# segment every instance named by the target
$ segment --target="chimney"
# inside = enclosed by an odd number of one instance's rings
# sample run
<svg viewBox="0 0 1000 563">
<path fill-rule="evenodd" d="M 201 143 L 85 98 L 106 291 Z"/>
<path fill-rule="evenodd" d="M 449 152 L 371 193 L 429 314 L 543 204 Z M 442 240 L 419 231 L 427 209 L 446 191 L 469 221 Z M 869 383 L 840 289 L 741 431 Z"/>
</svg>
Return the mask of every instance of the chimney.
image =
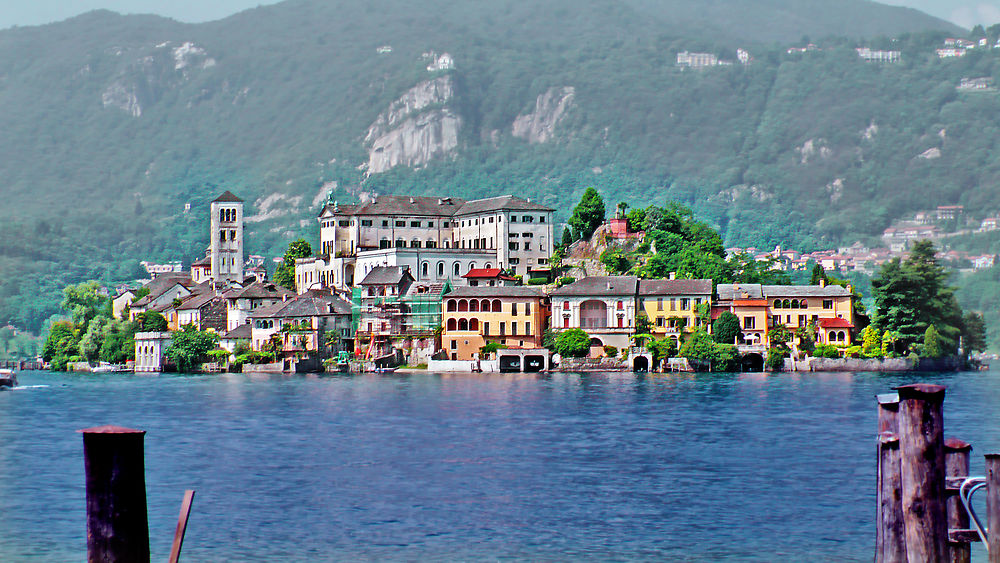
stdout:
<svg viewBox="0 0 1000 563">
<path fill-rule="evenodd" d="M 283 293 L 282 296 L 282 302 L 286 302 L 287 300 L 287 293 Z"/>
<path fill-rule="evenodd" d="M 409 197 L 409 203 L 412 204 L 414 203 L 414 199 L 413 197 Z"/>
<path fill-rule="evenodd" d="M 607 282 L 607 289 L 609 292 L 612 288 L 612 284 L 610 280 L 608 281 Z"/>
<path fill-rule="evenodd" d="M 846 288 L 847 292 L 853 294 L 853 285 L 848 284 Z"/>
<path fill-rule="evenodd" d="M 675 280 L 676 278 L 676 272 L 669 272 L 668 279 L 671 280 Z"/>
<path fill-rule="evenodd" d="M 820 287 L 825 287 L 826 285 L 826 279 L 822 278 L 820 278 L 819 283 Z"/>
</svg>

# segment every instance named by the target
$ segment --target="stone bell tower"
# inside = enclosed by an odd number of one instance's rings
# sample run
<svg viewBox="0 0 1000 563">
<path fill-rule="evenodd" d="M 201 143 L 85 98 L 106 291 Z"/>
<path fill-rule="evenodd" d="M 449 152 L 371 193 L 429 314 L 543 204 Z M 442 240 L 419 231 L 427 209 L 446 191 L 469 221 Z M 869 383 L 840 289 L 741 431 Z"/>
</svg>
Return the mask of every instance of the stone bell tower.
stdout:
<svg viewBox="0 0 1000 563">
<path fill-rule="evenodd" d="M 243 242 L 243 201 L 227 190 L 211 203 L 211 225 L 210 236 L 211 278 L 216 282 L 243 282 L 244 249 Z"/>
</svg>

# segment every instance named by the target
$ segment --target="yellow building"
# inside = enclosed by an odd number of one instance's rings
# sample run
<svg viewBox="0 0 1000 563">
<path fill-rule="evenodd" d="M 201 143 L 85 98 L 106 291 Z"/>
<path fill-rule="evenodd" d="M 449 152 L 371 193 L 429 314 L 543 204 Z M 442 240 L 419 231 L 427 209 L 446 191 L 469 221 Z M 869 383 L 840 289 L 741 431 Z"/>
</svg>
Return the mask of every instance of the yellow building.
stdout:
<svg viewBox="0 0 1000 563">
<path fill-rule="evenodd" d="M 644 279 L 638 283 L 638 296 L 639 312 L 645 314 L 650 323 L 650 333 L 658 338 L 671 337 L 679 337 L 685 330 L 690 331 L 697 327 L 708 328 L 705 322 L 699 315 L 699 309 L 703 309 L 702 305 L 711 306 L 713 282 L 709 279 L 650 280 Z"/>
<path fill-rule="evenodd" d="M 478 286 L 474 287 L 458 287 L 444 297 L 442 312 L 442 345 L 450 360 L 470 360 L 478 358 L 482 346 L 489 342 L 495 342 L 510 348 L 541 348 L 543 335 L 549 317 L 548 300 L 544 293 L 532 287 L 516 286 Z"/>
</svg>

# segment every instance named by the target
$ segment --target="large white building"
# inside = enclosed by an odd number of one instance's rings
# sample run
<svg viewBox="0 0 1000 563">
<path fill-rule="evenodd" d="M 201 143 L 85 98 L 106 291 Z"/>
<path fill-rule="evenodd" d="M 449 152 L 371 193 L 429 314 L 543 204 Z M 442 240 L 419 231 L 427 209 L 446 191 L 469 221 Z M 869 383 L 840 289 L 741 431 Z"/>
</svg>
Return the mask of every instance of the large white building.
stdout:
<svg viewBox="0 0 1000 563">
<path fill-rule="evenodd" d="M 455 284 L 464 284 L 463 275 L 473 268 L 507 268 L 527 277 L 534 271 L 547 270 L 554 243 L 553 209 L 511 195 L 470 201 L 454 198 L 418 197 L 384 195 L 366 197 L 360 204 L 342 205 L 332 203 L 325 206 L 319 217 L 321 242 L 318 257 L 299 260 L 295 268 L 298 292 L 329 287 L 344 289 L 356 285 L 376 266 L 406 266 L 417 281 L 451 281 Z"/>
</svg>

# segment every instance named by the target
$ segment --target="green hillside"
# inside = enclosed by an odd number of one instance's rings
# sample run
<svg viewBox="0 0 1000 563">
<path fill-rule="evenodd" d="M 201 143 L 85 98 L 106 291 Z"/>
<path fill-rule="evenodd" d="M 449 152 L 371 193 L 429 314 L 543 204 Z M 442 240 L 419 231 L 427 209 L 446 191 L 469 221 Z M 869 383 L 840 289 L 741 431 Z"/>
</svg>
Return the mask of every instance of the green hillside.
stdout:
<svg viewBox="0 0 1000 563">
<path fill-rule="evenodd" d="M 0 223 L 0 318 L 34 331 L 58 307 L 58 288 L 81 279 L 121 280 L 138 276 L 138 260 L 193 259 L 207 242 L 204 206 L 224 188 L 244 196 L 258 219 L 248 225 L 250 251 L 276 255 L 295 236 L 315 237 L 315 206 L 330 188 L 344 202 L 362 189 L 389 192 L 446 193 L 465 197 L 522 193 L 566 212 L 588 185 L 598 186 L 608 199 L 642 204 L 677 199 L 720 228 L 730 244 L 788 244 L 807 250 L 877 234 L 900 214 L 934 204 L 963 203 L 975 213 L 993 213 L 1000 185 L 992 148 L 1000 141 L 1000 102 L 994 92 L 958 93 L 955 87 L 963 77 L 994 77 L 1000 52 L 975 52 L 960 60 L 939 61 L 932 51 L 944 36 L 966 32 L 916 11 L 853 0 L 681 1 L 634 0 L 442 2 L 292 0 L 201 25 L 98 11 L 57 24 L 0 31 L 0 195 L 6 212 Z M 457 142 L 426 163 L 366 176 L 369 126 L 408 90 L 437 77 L 446 79 L 451 95 L 398 119 L 452 116 Z M 545 142 L 532 143 L 511 134 L 517 117 L 534 112 L 539 96 L 572 87 L 573 96 Z M 674 65 L 678 51 L 706 51 L 733 60 L 739 47 L 755 56 L 751 64 L 682 71 Z M 903 62 L 891 65 L 863 64 L 852 48 L 863 45 L 903 49 Z M 429 52 L 451 54 L 455 68 L 428 72 Z M 805 35 L 824 50 L 789 56 L 784 48 L 801 43 Z M 940 148 L 940 159 L 916 158 L 930 148 Z"/>
</svg>

